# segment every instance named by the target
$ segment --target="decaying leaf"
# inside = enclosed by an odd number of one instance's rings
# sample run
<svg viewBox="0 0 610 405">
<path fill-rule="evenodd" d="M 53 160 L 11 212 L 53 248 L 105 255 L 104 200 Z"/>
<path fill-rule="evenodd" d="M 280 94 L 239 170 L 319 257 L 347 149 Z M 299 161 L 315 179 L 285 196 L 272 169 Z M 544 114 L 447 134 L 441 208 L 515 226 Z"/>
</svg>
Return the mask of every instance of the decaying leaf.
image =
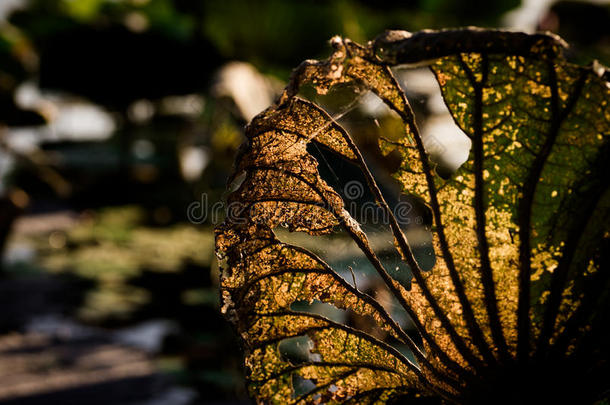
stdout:
<svg viewBox="0 0 610 405">
<path fill-rule="evenodd" d="M 253 119 L 246 129 L 246 139 L 230 182 L 238 184 L 228 197 L 228 219 L 216 229 L 217 251 L 221 260 L 222 311 L 242 338 L 249 392 L 260 403 L 383 403 L 423 397 L 457 403 L 592 403 L 608 396 L 608 328 L 610 232 L 610 119 L 608 74 L 597 63 L 587 67 L 572 65 L 563 56 L 564 43 L 556 36 L 471 29 L 450 31 L 387 32 L 365 46 L 333 37 L 334 53 L 325 61 L 306 61 L 294 71 L 288 86 L 274 105 Z M 422 200 L 431 212 L 435 264 L 431 271 L 423 271 L 414 252 L 414 244 L 400 226 L 351 135 L 321 107 L 299 96 L 302 86 L 312 86 L 320 95 L 347 83 L 373 92 L 403 120 L 404 134 L 399 140 L 379 139 L 381 153 L 396 152 L 402 161 L 396 176 L 404 192 Z M 429 64 L 453 119 L 472 142 L 469 159 L 448 180 L 438 176 L 426 150 L 407 99 L 389 68 L 398 64 Z M 413 276 L 411 288 L 394 279 L 373 247 L 362 225 L 351 216 L 340 193 L 323 180 L 308 145 L 319 145 L 359 169 L 378 207 L 387 217 L 395 248 Z M 276 229 L 282 227 L 316 236 L 342 230 L 357 245 L 396 302 L 410 317 L 410 323 L 398 322 L 388 307 L 341 276 L 348 269 L 332 267 L 314 253 L 279 240 Z M 372 322 L 377 333 L 303 309 L 318 301 Z M 283 347 L 305 346 L 299 358 L 286 354 Z"/>
</svg>

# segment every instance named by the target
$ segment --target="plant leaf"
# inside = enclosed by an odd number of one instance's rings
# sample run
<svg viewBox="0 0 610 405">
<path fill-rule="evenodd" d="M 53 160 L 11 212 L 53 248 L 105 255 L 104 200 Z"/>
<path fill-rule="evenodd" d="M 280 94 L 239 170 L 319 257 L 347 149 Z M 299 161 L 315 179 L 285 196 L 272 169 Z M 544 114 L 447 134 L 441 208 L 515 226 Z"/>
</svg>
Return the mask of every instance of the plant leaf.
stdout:
<svg viewBox="0 0 610 405">
<path fill-rule="evenodd" d="M 277 103 L 251 121 L 231 182 L 244 178 L 228 198 L 228 218 L 216 229 L 217 251 L 221 260 L 222 310 L 243 339 L 250 394 L 260 403 L 380 403 L 421 394 L 461 403 L 490 403 L 489 393 L 506 385 L 519 399 L 547 398 L 550 389 L 559 401 L 574 395 L 566 388 L 556 389 L 557 381 L 579 381 L 593 401 L 609 388 L 598 376 L 608 369 L 605 324 L 608 320 L 610 188 L 610 119 L 608 74 L 599 66 L 580 67 L 567 62 L 561 53 L 565 45 L 558 37 L 475 29 L 410 33 L 390 30 L 364 47 L 337 36 L 331 42 L 335 52 L 325 61 L 306 61 L 296 69 Z M 297 96 L 303 84 L 312 85 L 320 95 L 346 82 L 375 93 L 402 119 L 405 129 L 403 138 L 378 140 L 382 154 L 396 150 L 402 161 L 395 176 L 405 192 L 419 197 L 430 208 L 436 262 L 432 271 L 422 271 L 412 249 L 413 245 L 399 225 L 351 135 L 320 107 Z M 473 142 L 468 161 L 448 180 L 438 176 L 425 148 L 407 99 L 388 67 L 403 64 L 429 63 L 453 119 Z M 379 208 L 387 215 L 396 250 L 414 275 L 410 291 L 386 270 L 359 223 L 350 215 L 340 195 L 319 176 L 317 161 L 306 149 L 309 143 L 318 143 L 360 170 Z M 300 247 L 281 242 L 273 229 L 282 226 L 312 235 L 328 234 L 341 228 L 363 252 L 389 292 L 409 316 L 416 331 L 405 331 L 380 302 L 357 289 L 317 256 Z M 299 312 L 299 304 L 320 301 L 369 319 L 386 338 L 311 312 Z M 282 354 L 282 347 L 298 337 L 311 346 L 299 359 Z M 538 394 L 528 395 L 531 385 L 513 386 L 524 372 L 539 376 Z"/>
</svg>

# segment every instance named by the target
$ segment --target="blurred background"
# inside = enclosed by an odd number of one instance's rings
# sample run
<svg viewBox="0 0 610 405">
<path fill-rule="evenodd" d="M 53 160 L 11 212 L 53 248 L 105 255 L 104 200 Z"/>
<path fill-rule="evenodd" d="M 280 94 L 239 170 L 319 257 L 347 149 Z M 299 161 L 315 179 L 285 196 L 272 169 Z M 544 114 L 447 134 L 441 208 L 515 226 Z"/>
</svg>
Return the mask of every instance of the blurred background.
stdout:
<svg viewBox="0 0 610 405">
<path fill-rule="evenodd" d="M 0 404 L 249 404 L 244 387 L 239 342 L 219 313 L 218 272 L 213 249 L 213 226 L 223 218 L 222 200 L 227 178 L 246 123 L 271 103 L 296 65 L 306 58 L 323 58 L 329 54 L 328 39 L 337 33 L 362 43 L 388 28 L 410 30 L 474 25 L 535 31 L 551 29 L 573 45 L 568 56 L 583 65 L 596 58 L 606 65 L 610 62 L 610 7 L 608 1 L 496 0 L 291 1 L 107 0 L 0 0 Z M 418 113 L 431 152 L 450 121 L 434 81 L 425 71 L 396 71 Z M 391 131 L 391 117 L 376 100 L 362 96 L 352 119 L 373 118 L 378 130 Z M 371 128 L 354 124 L 355 137 L 366 144 Z M 445 158 L 454 169 L 466 157 Z M 370 152 L 386 167 L 397 163 Z M 436 152 L 442 155 L 448 146 L 437 145 Z"/>
</svg>

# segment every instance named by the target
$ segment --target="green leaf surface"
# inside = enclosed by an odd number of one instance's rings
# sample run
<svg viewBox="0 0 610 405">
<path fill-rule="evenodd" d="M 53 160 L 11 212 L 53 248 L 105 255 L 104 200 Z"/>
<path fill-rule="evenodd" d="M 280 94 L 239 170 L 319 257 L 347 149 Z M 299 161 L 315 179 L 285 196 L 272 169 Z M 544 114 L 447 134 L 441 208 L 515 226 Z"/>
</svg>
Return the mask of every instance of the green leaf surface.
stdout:
<svg viewBox="0 0 610 405">
<path fill-rule="evenodd" d="M 296 69 L 278 102 L 252 120 L 231 181 L 244 178 L 228 197 L 229 217 L 216 231 L 217 251 L 221 259 L 223 311 L 243 339 L 250 394 L 260 403 L 384 403 L 422 396 L 458 403 L 595 401 L 607 394 L 608 382 L 599 377 L 608 371 L 607 323 L 610 202 L 609 184 L 610 122 L 608 73 L 597 63 L 587 67 L 574 66 L 563 57 L 564 43 L 556 36 L 474 29 L 410 32 L 390 31 L 364 46 L 336 37 L 331 40 L 334 51 L 326 61 L 305 61 Z M 404 135 L 397 139 L 379 138 L 380 153 L 399 155 L 401 163 L 395 175 L 404 193 L 414 195 L 426 204 L 432 218 L 430 231 L 436 258 L 433 269 L 423 272 L 413 253 L 412 242 L 398 223 L 359 148 L 347 130 L 320 107 L 299 97 L 301 86 L 313 86 L 320 95 L 346 84 L 375 93 L 404 123 Z M 410 105 L 389 68 L 398 64 L 429 64 L 452 118 L 473 143 L 467 161 L 448 180 L 439 176 L 427 153 Z M 307 151 L 310 144 L 319 144 L 358 169 L 379 209 L 387 215 L 395 249 L 413 275 L 411 286 L 386 269 L 362 227 L 347 211 L 347 201 L 320 176 L 317 160 Z M 279 241 L 273 230 L 282 227 L 316 236 L 342 231 L 361 249 L 394 303 L 408 314 L 413 330 L 395 319 L 379 296 L 368 295 L 340 276 L 348 269 L 332 269 L 324 260 L 305 249 Z M 339 322 L 311 312 L 295 310 L 302 303 L 328 303 L 368 322 Z M 284 357 L 279 344 L 302 335 L 310 345 L 303 360 Z"/>
</svg>

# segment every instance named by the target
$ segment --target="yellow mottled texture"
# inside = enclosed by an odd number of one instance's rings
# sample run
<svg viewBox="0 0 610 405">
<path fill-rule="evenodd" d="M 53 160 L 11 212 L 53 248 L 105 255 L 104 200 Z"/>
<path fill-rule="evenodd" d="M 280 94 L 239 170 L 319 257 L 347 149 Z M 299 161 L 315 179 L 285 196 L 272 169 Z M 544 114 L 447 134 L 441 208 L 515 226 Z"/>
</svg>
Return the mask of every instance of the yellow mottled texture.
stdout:
<svg viewBox="0 0 610 405">
<path fill-rule="evenodd" d="M 228 219 L 216 229 L 217 252 L 221 261 L 222 312 L 234 325 L 244 344 L 249 393 L 260 404 L 378 404 L 420 395 L 435 395 L 452 402 L 466 403 L 477 395 L 469 390 L 493 391 L 493 384 L 501 384 L 525 356 L 537 360 L 551 358 L 555 364 L 602 365 L 604 352 L 596 335 L 608 317 L 598 306 L 609 301 L 604 289 L 610 243 L 609 141 L 610 131 L 609 87 L 601 69 L 577 67 L 565 61 L 559 51 L 560 41 L 553 37 L 468 29 L 461 42 L 444 49 L 442 33 L 428 33 L 435 39 L 426 47 L 415 41 L 417 53 L 435 52 L 436 59 L 430 62 L 453 120 L 473 142 L 469 158 L 448 180 L 440 178 L 427 154 L 406 97 L 372 43 L 365 47 L 337 37 L 331 41 L 335 52 L 325 61 L 306 61 L 294 71 L 290 82 L 276 103 L 253 119 L 246 129 L 247 142 L 241 148 L 232 180 L 243 179 L 228 196 Z M 375 93 L 404 121 L 404 137 L 378 140 L 381 153 L 396 152 L 402 161 L 395 175 L 404 192 L 417 196 L 429 207 L 433 219 L 430 230 L 436 260 L 432 269 L 420 269 L 408 238 L 396 223 L 391 223 L 395 249 L 409 266 L 413 279 L 410 286 L 391 277 L 372 249 L 362 226 L 346 211 L 342 197 L 319 176 L 317 160 L 307 152 L 308 144 L 315 141 L 362 171 L 379 206 L 390 211 L 363 158 L 348 133 L 321 108 L 296 96 L 302 84 L 312 85 L 319 94 L 327 94 L 335 85 L 352 84 Z M 341 226 L 366 256 L 396 300 L 410 316 L 423 342 L 418 347 L 378 301 L 356 289 L 312 252 L 279 241 L 273 230 L 279 227 L 312 235 L 329 234 Z M 374 333 L 309 312 L 295 310 L 319 301 L 372 321 Z M 413 58 L 403 47 L 422 36 L 389 33 L 383 41 L 391 61 Z M 295 341 L 308 345 L 298 359 L 283 352 L 282 345 Z M 499 43 L 476 41 L 490 33 Z M 477 47 L 477 51 L 457 52 L 467 43 Z M 511 43 L 526 45 L 526 49 L 510 49 Z M 579 378 L 578 366 L 569 378 Z"/>
</svg>

